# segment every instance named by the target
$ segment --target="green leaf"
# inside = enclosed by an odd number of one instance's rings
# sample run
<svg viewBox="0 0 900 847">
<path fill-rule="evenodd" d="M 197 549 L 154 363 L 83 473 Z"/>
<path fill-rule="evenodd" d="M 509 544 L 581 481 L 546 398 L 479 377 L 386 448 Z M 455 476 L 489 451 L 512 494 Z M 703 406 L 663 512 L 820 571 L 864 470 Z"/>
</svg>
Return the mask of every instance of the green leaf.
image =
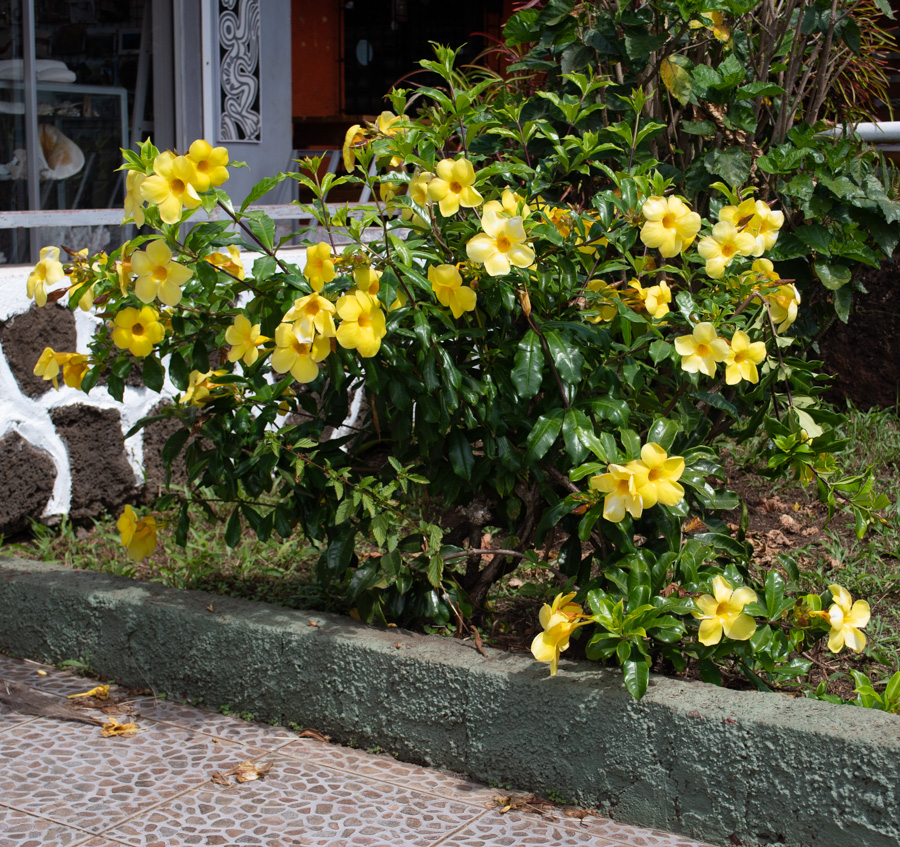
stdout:
<svg viewBox="0 0 900 847">
<path fill-rule="evenodd" d="M 181 428 L 171 435 L 166 441 L 161 451 L 161 459 L 167 467 L 180 453 L 190 436 L 190 430 L 185 428 Z"/>
<path fill-rule="evenodd" d="M 590 423 L 582 412 L 570 408 L 565 414 L 562 426 L 562 431 L 567 453 L 575 464 L 581 464 L 588 455 L 588 448 L 580 439 L 578 434 L 579 428 L 589 427 Z"/>
<path fill-rule="evenodd" d="M 690 71 L 693 64 L 684 55 L 674 54 L 662 59 L 659 71 L 662 82 L 672 95 L 684 106 L 688 105 L 693 89 L 693 81 Z"/>
<path fill-rule="evenodd" d="M 261 245 L 271 250 L 274 246 L 275 225 L 273 220 L 261 211 L 252 211 L 246 215 L 245 220 L 250 230 Z"/>
<path fill-rule="evenodd" d="M 881 13 L 891 20 L 896 19 L 888 0 L 874 0 L 875 5 Z"/>
<path fill-rule="evenodd" d="M 622 666 L 624 683 L 627 690 L 636 700 L 640 700 L 646 692 L 649 681 L 649 666 L 647 662 L 642 660 L 638 661 L 629 660 L 624 662 Z"/>
<path fill-rule="evenodd" d="M 154 355 L 146 356 L 143 362 L 142 373 L 143 383 L 150 389 L 158 393 L 162 390 L 165 374 L 165 372 L 158 358 Z"/>
<path fill-rule="evenodd" d="M 280 183 L 289 176 L 285 173 L 279 173 L 278 175 L 265 178 L 252 188 L 250 193 L 240 207 L 240 213 L 243 213 L 247 207 Z"/>
<path fill-rule="evenodd" d="M 851 281 L 851 269 L 845 265 L 837 264 L 829 265 L 823 262 L 814 262 L 814 268 L 816 273 L 825 288 L 831 290 L 835 290 L 839 289 Z"/>
<path fill-rule="evenodd" d="M 226 545 L 231 549 L 235 548 L 240 541 L 241 535 L 240 506 L 234 508 L 227 522 L 224 537 Z"/>
<path fill-rule="evenodd" d="M 773 569 L 767 574 L 765 585 L 765 593 L 767 614 L 770 620 L 774 620 L 781 614 L 784 597 L 784 580 L 778 572 Z"/>
<path fill-rule="evenodd" d="M 800 241 L 823 255 L 830 255 L 830 245 L 832 238 L 831 233 L 822 225 L 813 223 L 795 228 L 794 234 Z"/>
<path fill-rule="evenodd" d="M 530 398 L 536 395 L 540 389 L 543 373 L 544 360 L 539 337 L 534 330 L 529 330 L 518 346 L 511 375 L 513 383 L 520 397 L 524 399 Z"/>
<path fill-rule="evenodd" d="M 435 590 L 440 587 L 444 568 L 444 559 L 438 554 L 434 554 L 429 561 L 427 576 L 429 582 Z"/>
<path fill-rule="evenodd" d="M 554 443 L 559 435 L 562 426 L 563 414 L 562 410 L 556 410 L 550 414 L 540 416 L 528 436 L 526 441 L 527 451 L 527 462 L 534 463 L 540 461 Z"/>
<path fill-rule="evenodd" d="M 741 86 L 736 93 L 736 99 L 752 99 L 758 97 L 771 97 L 778 96 L 785 93 L 784 89 L 773 83 L 757 81 Z"/>
<path fill-rule="evenodd" d="M 332 540 L 327 548 L 320 558 L 317 564 L 317 574 L 320 580 L 326 585 L 335 579 L 341 577 L 350 566 L 355 556 L 355 531 L 348 527 L 344 527 L 342 534 Z"/>
<path fill-rule="evenodd" d="M 169 358 L 169 377 L 174 386 L 181 391 L 185 391 L 189 383 L 189 370 L 185 361 L 180 352 L 176 351 L 171 354 Z"/>
<path fill-rule="evenodd" d="M 711 173 L 722 177 L 731 187 L 736 188 L 746 183 L 749 178 L 752 160 L 749 154 L 739 147 L 733 147 L 722 150 L 713 150 L 707 153 L 704 159 L 707 168 Z"/>
<path fill-rule="evenodd" d="M 576 384 L 580 381 L 583 362 L 583 356 L 577 347 L 558 333 L 552 330 L 545 331 L 545 336 L 552 358 L 561 378 L 570 384 Z"/>
<path fill-rule="evenodd" d="M 652 442 L 656 443 L 665 450 L 669 451 L 673 442 L 681 427 L 677 422 L 667 418 L 658 418 L 653 424 L 648 433 L 647 438 L 647 442 Z"/>
<path fill-rule="evenodd" d="M 710 121 L 693 121 L 683 120 L 681 124 L 682 131 L 687 134 L 702 136 L 713 136 L 716 132 L 716 125 Z"/>
<path fill-rule="evenodd" d="M 455 474 L 467 480 L 471 480 L 475 461 L 472 449 L 464 431 L 459 429 L 453 429 L 449 436 L 449 458 Z"/>
</svg>

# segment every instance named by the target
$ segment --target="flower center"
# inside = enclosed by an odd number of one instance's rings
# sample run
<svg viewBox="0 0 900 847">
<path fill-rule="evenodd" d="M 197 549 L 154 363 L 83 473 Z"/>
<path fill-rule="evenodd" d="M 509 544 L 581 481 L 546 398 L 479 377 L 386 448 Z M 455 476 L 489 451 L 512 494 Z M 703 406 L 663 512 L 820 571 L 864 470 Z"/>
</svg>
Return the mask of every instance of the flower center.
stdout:
<svg viewBox="0 0 900 847">
<path fill-rule="evenodd" d="M 132 336 L 143 336 L 145 331 L 145 327 L 140 323 L 135 323 L 132 328 Z"/>
<path fill-rule="evenodd" d="M 167 278 L 167 271 L 166 267 L 162 266 L 156 266 L 153 270 L 151 275 L 155 282 L 164 282 Z"/>
<path fill-rule="evenodd" d="M 496 241 L 497 250 L 503 253 L 505 253 L 509 251 L 512 245 L 510 239 L 505 235 L 499 235 Z"/>
<path fill-rule="evenodd" d="M 661 222 L 664 228 L 669 229 L 674 229 L 677 222 L 676 216 L 670 213 L 665 215 L 662 219 Z"/>
<path fill-rule="evenodd" d="M 720 617 L 725 616 L 732 613 L 729 602 L 725 601 L 718 604 L 716 608 L 715 616 Z"/>
<path fill-rule="evenodd" d="M 708 357 L 711 353 L 710 348 L 705 344 L 698 344 L 696 350 L 696 354 L 702 358 Z"/>
<path fill-rule="evenodd" d="M 357 319 L 358 326 L 362 329 L 367 329 L 371 327 L 371 320 L 368 314 L 364 313 L 360 313 Z"/>
<path fill-rule="evenodd" d="M 185 183 L 180 179 L 177 178 L 172 181 L 171 185 L 171 189 L 173 194 L 180 195 L 184 193 L 186 189 Z"/>
<path fill-rule="evenodd" d="M 450 190 L 452 193 L 459 194 L 463 191 L 463 186 L 457 181 L 452 181 L 449 185 Z"/>
<path fill-rule="evenodd" d="M 735 252 L 735 248 L 733 244 L 728 243 L 721 246 L 721 254 L 724 258 L 729 259 L 733 257 Z"/>
</svg>

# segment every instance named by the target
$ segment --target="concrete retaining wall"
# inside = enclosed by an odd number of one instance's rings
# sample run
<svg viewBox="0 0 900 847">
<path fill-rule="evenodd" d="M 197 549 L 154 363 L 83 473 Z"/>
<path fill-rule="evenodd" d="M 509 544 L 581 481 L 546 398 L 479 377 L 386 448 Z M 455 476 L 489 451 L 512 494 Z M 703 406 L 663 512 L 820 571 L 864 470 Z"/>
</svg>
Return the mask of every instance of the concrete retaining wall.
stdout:
<svg viewBox="0 0 900 847">
<path fill-rule="evenodd" d="M 401 758 L 461 770 L 479 779 L 536 791 L 552 790 L 626 822 L 667 829 L 724 845 L 812 847 L 895 847 L 900 841 L 900 718 L 862 709 L 654 677 L 642 702 L 632 701 L 615 673 L 588 663 L 563 662 L 555 679 L 529 657 L 487 649 L 487 659 L 462 642 L 361 625 L 343 618 L 224 598 L 22 560 L 0 559 L 0 648 L 17 655 L 54 661 L 88 657 L 93 668 L 123 683 L 192 698 L 318 728 L 342 740 L 399 752 Z"/>
</svg>

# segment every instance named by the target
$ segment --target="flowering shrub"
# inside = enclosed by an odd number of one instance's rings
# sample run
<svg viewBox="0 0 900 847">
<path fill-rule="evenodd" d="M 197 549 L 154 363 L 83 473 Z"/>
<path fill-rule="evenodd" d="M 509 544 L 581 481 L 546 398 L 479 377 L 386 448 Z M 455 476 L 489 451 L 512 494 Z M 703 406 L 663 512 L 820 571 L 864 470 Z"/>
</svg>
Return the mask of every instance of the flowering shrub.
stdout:
<svg viewBox="0 0 900 847">
<path fill-rule="evenodd" d="M 420 88 L 429 104 L 408 115 L 408 91 L 391 94 L 394 111 L 346 133 L 344 158 L 351 175 L 319 177 L 319 159 L 304 161 L 302 173 L 265 178 L 237 208 L 226 193 L 228 153 L 198 140 L 187 155 L 159 151 L 148 141 L 125 154 L 128 215 L 149 230 L 108 256 L 72 256 L 65 285 L 71 308 L 89 299 L 102 320 L 85 364 L 48 352 L 38 365 L 49 380 L 68 366 L 85 392 L 106 372 L 108 391 L 120 399 L 126 376 L 137 367 L 149 388 L 160 390 L 166 377 L 182 394 L 166 414 L 183 424 L 162 450 L 167 463 L 184 453 L 190 486 L 159 498 L 156 517 L 138 519 L 129 508 L 119 523 L 130 556 L 146 556 L 166 521 L 184 543 L 195 506 L 226 522 L 226 541 L 235 545 L 245 524 L 260 537 L 299 535 L 322 550 L 316 576 L 364 620 L 446 624 L 482 614 L 488 589 L 522 560 L 541 567 L 549 550 L 567 589 L 543 611 L 533 651 L 553 669 L 575 633 L 591 624 L 588 656 L 619 661 L 629 692 L 642 696 L 651 664 L 661 658 L 680 670 L 693 657 L 708 680 L 726 663 L 761 687 L 805 674 L 804 639 L 828 628 L 830 644 L 860 648 L 866 613 L 835 585 L 828 613 L 819 598 L 784 596 L 800 576 L 790 563 L 756 581 L 746 540 L 729 532 L 721 514 L 740 505 L 726 488 L 716 438 L 769 433 L 771 471 L 813 483 L 823 501 L 853 510 L 860 535 L 887 501 L 873 494 L 870 475 L 842 479 L 836 467 L 841 417 L 816 405 L 821 386 L 813 363 L 789 352 L 801 295 L 765 256 L 783 237 L 787 219 L 749 185 L 717 184 L 708 215 L 678 192 L 655 160 L 634 156 L 647 131 L 640 119 L 614 144 L 590 129 L 609 81 L 579 72 L 564 75 L 578 95 L 557 100 L 564 122 L 534 113 L 537 101 L 488 73 L 462 74 L 448 49 L 437 48 L 437 60 L 422 63 L 444 79 L 444 88 Z M 328 235 L 309 245 L 302 269 L 283 258 L 271 219 L 250 205 L 286 178 L 296 179 L 317 198 L 307 210 Z M 332 186 L 366 182 L 374 189 L 375 206 L 331 214 L 323 199 Z M 480 549 L 486 522 L 506 535 L 501 549 Z M 451 532 L 441 530 L 444 509 L 466 519 Z M 244 273 L 237 250 L 256 252 L 251 274 Z M 219 208 L 224 219 L 195 222 L 194 214 Z M 362 410 L 344 429 L 353 394 Z M 52 282 L 56 267 L 44 265 L 35 278 Z M 640 116 L 642 95 L 635 92 L 630 107 Z M 358 558 L 358 538 L 375 550 Z"/>
</svg>

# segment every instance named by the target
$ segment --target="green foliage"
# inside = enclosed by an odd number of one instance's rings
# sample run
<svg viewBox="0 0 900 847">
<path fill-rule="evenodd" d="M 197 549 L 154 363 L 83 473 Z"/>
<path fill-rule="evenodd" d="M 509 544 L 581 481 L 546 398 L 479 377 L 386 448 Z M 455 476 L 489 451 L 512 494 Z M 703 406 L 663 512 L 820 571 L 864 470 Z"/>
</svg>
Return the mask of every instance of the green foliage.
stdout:
<svg viewBox="0 0 900 847">
<path fill-rule="evenodd" d="M 794 122 L 797 93 L 748 72 L 752 32 L 698 65 L 689 23 L 700 10 L 667 4 L 604 11 L 555 1 L 514 15 L 507 30 L 510 43 L 539 42 L 517 67 L 549 75 L 539 90 L 508 84 L 491 73 L 456 69 L 454 51 L 438 46 L 435 60 L 422 63 L 444 80 L 441 88 L 422 88 L 419 113 L 351 129 L 345 153 L 352 175 L 320 180 L 315 159 L 296 177 L 317 199 L 305 210 L 328 232 L 329 243 L 310 244 L 302 270 L 280 253 L 272 220 L 246 202 L 236 207 L 221 188 L 202 190 L 197 209 L 219 208 L 228 220 L 188 225 L 191 207 L 174 224 L 162 221 L 163 205 L 143 210 L 154 235 L 139 237 L 110 256 L 76 264 L 106 320 L 93 340 L 89 375 L 108 369 L 110 394 L 121 393 L 136 356 L 151 389 L 167 379 L 183 393 L 163 415 L 182 423 L 163 448 L 164 462 L 185 461 L 190 486 L 158 500 L 185 545 L 198 511 L 224 525 L 224 544 L 234 548 L 248 529 L 261 539 L 302 537 L 320 552 L 314 571 L 319 586 L 367 621 L 460 626 L 481 613 L 489 588 L 523 559 L 538 564 L 549 531 L 565 538 L 559 571 L 592 613 L 553 610 L 545 633 L 553 665 L 576 625 L 594 624 L 587 655 L 620 664 L 626 689 L 642 697 L 654 662 L 696 662 L 704 679 L 718 681 L 723 668 L 736 670 L 764 691 L 809 670 L 800 648 L 829 630 L 821 600 L 797 599 L 798 574 L 770 571 L 751 591 L 750 546 L 722 520 L 740 501 L 727 489 L 715 439 L 767 434 L 769 471 L 813 483 L 828 508 L 848 508 L 862 533 L 887 501 L 873 493 L 870 472 L 840 476 L 834 459 L 843 418 L 819 406 L 819 367 L 792 350 L 798 293 L 761 254 L 804 267 L 838 295 L 848 287 L 850 262 L 876 260 L 869 234 L 895 240 L 900 205 L 877 193 L 874 165 L 851 141 L 830 139 Z M 323 197 L 337 181 L 369 184 L 376 205 L 332 214 Z M 172 268 L 142 272 L 160 243 L 191 273 L 176 298 L 158 283 Z M 124 167 L 158 186 L 167 163 L 147 141 Z M 479 549 L 487 519 L 506 537 L 503 548 Z M 259 253 L 250 276 L 229 257 L 232 248 Z M 137 342 L 152 324 L 166 330 L 149 355 Z M 787 20 L 770 54 L 778 57 L 796 37 Z M 618 67 L 605 76 L 589 70 L 600 53 Z M 735 605 L 729 613 L 700 613 L 715 602 Z M 251 201 L 278 184 L 277 176 L 253 189 Z M 395 109 L 406 108 L 407 92 L 393 92 Z M 676 190 L 719 223 L 690 210 Z M 769 135 L 752 135 L 766 114 Z M 679 110 L 697 105 L 692 122 Z M 787 215 L 772 211 L 777 196 Z"/>
<path fill-rule="evenodd" d="M 536 121 L 570 124 L 562 133 L 592 133 L 598 145 L 614 145 L 598 153 L 602 160 L 616 160 L 627 149 L 630 163 L 656 162 L 698 209 L 715 210 L 717 202 L 709 187 L 719 178 L 733 188 L 752 185 L 762 200 L 780 203 L 791 231 L 769 255 L 804 294 L 823 284 L 840 320 L 847 321 L 854 287 L 852 270 L 892 255 L 900 238 L 900 207 L 892 198 L 883 161 L 853 138 L 835 137 L 820 118 L 830 116 L 870 120 L 877 103 L 886 100 L 880 57 L 895 47 L 890 36 L 876 26 L 879 11 L 869 2 L 799 0 L 780 8 L 756 2 L 726 4 L 718 12 L 699 2 L 653 0 L 637 9 L 614 3 L 575 4 L 574 0 L 552 0 L 539 9 L 530 8 L 514 14 L 504 29 L 510 44 L 530 48 L 511 68 L 521 89 L 535 94 L 523 111 Z M 594 185 L 574 184 L 587 202 Z M 585 85 L 596 76 L 603 88 Z"/>
</svg>

